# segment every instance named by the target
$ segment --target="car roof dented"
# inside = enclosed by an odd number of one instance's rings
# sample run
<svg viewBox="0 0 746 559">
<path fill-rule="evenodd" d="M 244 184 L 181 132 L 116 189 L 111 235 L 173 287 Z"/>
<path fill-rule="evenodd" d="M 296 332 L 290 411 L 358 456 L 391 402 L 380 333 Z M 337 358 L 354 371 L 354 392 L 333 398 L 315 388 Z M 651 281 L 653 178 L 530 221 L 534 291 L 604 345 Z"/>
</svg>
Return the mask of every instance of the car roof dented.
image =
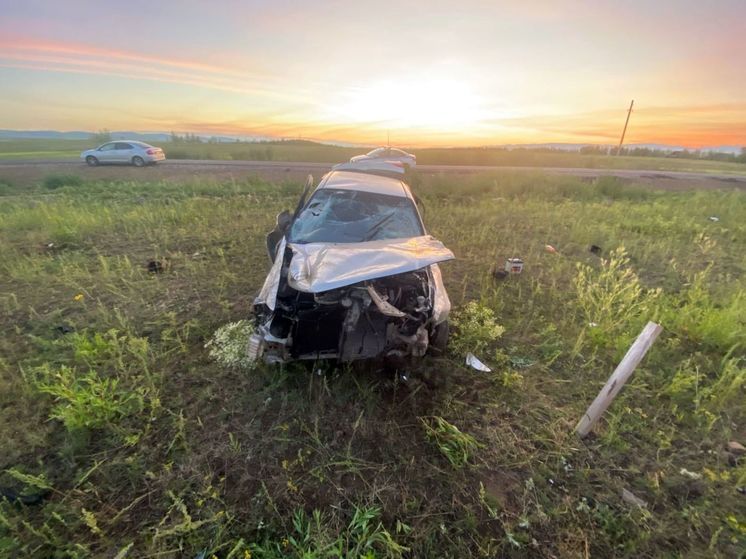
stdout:
<svg viewBox="0 0 746 559">
<path fill-rule="evenodd" d="M 326 189 L 353 190 L 400 197 L 412 198 L 408 188 L 404 182 L 398 179 L 370 173 L 350 171 L 332 171 L 324 177 L 317 189 Z"/>
</svg>

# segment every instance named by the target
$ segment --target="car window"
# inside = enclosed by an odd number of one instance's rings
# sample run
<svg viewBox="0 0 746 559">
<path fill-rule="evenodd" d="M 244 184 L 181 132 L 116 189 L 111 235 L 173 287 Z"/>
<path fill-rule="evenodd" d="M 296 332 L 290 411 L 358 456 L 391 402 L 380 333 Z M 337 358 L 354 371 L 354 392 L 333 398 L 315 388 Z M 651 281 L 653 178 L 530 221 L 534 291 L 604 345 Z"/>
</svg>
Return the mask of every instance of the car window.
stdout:
<svg viewBox="0 0 746 559">
<path fill-rule="evenodd" d="M 114 143 L 103 144 L 99 149 L 101 151 L 110 151 L 116 149 L 116 144 Z"/>
<path fill-rule="evenodd" d="M 367 155 L 371 157 L 377 157 L 382 156 L 385 150 L 385 148 L 377 148 L 368 153 Z"/>
<path fill-rule="evenodd" d="M 128 150 L 132 149 L 132 146 L 131 145 L 127 143 L 123 143 L 119 142 L 120 143 L 116 143 L 116 148 L 114 149 L 121 150 Z"/>
<path fill-rule="evenodd" d="M 362 242 L 375 240 L 409 238 L 423 235 L 424 231 L 419 216 L 413 203 L 409 198 L 350 190 L 322 189 L 316 191 L 293 224 L 288 237 L 290 242 L 299 243 L 325 242 L 342 243 Z"/>
<path fill-rule="evenodd" d="M 391 151 L 391 155 L 396 156 L 407 156 L 408 154 L 402 150 L 395 148 L 393 148 L 389 151 Z"/>
</svg>

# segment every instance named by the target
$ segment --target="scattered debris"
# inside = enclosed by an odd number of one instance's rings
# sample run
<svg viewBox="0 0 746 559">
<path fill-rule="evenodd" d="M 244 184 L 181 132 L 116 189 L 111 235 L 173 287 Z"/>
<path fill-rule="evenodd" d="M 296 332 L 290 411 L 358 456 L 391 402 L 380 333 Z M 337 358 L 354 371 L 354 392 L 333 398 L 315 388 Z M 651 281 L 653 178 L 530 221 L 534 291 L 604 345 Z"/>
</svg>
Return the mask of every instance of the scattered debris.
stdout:
<svg viewBox="0 0 746 559">
<path fill-rule="evenodd" d="M 638 506 L 646 509 L 648 505 L 646 501 L 638 497 L 630 491 L 625 488 L 622 489 L 621 497 L 624 502 L 628 504 Z"/>
<path fill-rule="evenodd" d="M 698 480 L 702 478 L 702 474 L 690 471 L 685 468 L 680 468 L 682 469 L 678 472 L 682 475 L 689 478 L 689 479 Z"/>
<path fill-rule="evenodd" d="M 600 246 L 596 245 L 590 245 L 589 249 L 589 253 L 590 252 L 595 255 L 600 256 L 602 252 L 602 248 Z"/>
<path fill-rule="evenodd" d="M 472 353 L 467 353 L 465 361 L 466 365 L 478 371 L 485 372 L 492 372 L 491 368 L 490 368 L 481 361 Z"/>
<path fill-rule="evenodd" d="M 81 293 L 77 293 L 73 298 L 74 301 L 78 302 L 83 300 L 84 299 L 84 295 Z"/>
<path fill-rule="evenodd" d="M 589 327 L 594 328 L 598 326 L 598 323 L 594 322 L 589 322 L 588 325 Z"/>
<path fill-rule="evenodd" d="M 557 249 L 551 245 L 547 244 L 546 246 L 545 244 L 545 250 L 546 252 L 555 254 L 558 253 Z"/>
<path fill-rule="evenodd" d="M 746 454 L 746 449 L 743 445 L 736 441 L 731 441 L 726 444 L 726 449 L 731 453 L 737 456 L 740 456 Z"/>
<path fill-rule="evenodd" d="M 62 334 L 66 334 L 74 332 L 74 328 L 71 327 L 66 325 L 60 325 L 55 327 L 56 331 Z"/>
<path fill-rule="evenodd" d="M 163 273 L 167 267 L 167 262 L 162 262 L 158 260 L 150 260 L 146 267 L 149 273 Z"/>
<path fill-rule="evenodd" d="M 492 273 L 494 278 L 499 280 L 503 280 L 509 276 L 509 272 L 508 272 L 503 269 L 496 266 L 493 269 Z"/>
<path fill-rule="evenodd" d="M 505 272 L 512 274 L 519 274 L 523 271 L 524 264 L 523 259 L 514 257 L 512 258 L 508 258 L 505 263 Z"/>
<path fill-rule="evenodd" d="M 743 495 L 746 495 L 746 487 L 742 486 L 737 488 L 737 492 L 738 492 Z"/>
<path fill-rule="evenodd" d="M 710 216 L 709 219 L 710 221 L 715 222 L 719 222 L 720 220 L 720 218 L 716 216 Z"/>
</svg>

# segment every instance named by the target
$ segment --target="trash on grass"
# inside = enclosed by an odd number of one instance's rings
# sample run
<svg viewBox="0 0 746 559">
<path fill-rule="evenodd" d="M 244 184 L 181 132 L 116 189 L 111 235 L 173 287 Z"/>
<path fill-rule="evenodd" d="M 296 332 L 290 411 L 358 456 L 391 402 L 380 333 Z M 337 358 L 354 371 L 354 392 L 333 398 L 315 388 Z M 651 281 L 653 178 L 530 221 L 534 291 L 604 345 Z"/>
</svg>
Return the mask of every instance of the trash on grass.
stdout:
<svg viewBox="0 0 746 559">
<path fill-rule="evenodd" d="M 523 271 L 524 264 L 523 259 L 514 257 L 506 259 L 505 266 L 504 265 L 505 272 L 512 274 L 519 274 Z"/>
<path fill-rule="evenodd" d="M 589 250 L 592 254 L 597 255 L 601 255 L 602 251 L 601 247 L 597 245 L 590 245 Z"/>
<path fill-rule="evenodd" d="M 84 299 L 84 295 L 81 293 L 77 293 L 73 298 L 74 301 L 78 302 L 83 300 Z"/>
<path fill-rule="evenodd" d="M 716 216 L 710 216 L 709 219 L 710 221 L 715 222 L 719 222 L 720 220 L 720 218 Z"/>
<path fill-rule="evenodd" d="M 493 370 L 486 365 L 482 362 L 472 353 L 467 353 L 465 363 L 470 367 L 481 372 L 490 372 Z"/>
<path fill-rule="evenodd" d="M 546 252 L 555 254 L 558 253 L 557 249 L 551 245 L 547 244 L 546 246 L 545 244 L 545 250 Z"/>
<path fill-rule="evenodd" d="M 702 478 L 702 474 L 690 471 L 685 468 L 681 468 L 680 472 L 679 473 L 684 476 L 694 480 L 698 480 Z"/>
<path fill-rule="evenodd" d="M 729 452 L 737 456 L 746 454 L 746 449 L 743 445 L 736 441 L 731 441 L 727 443 L 726 448 Z"/>
<path fill-rule="evenodd" d="M 164 269 L 165 269 L 164 265 L 161 261 L 155 260 L 150 260 L 147 264 L 147 268 L 148 272 L 153 273 L 163 273 Z"/>
</svg>

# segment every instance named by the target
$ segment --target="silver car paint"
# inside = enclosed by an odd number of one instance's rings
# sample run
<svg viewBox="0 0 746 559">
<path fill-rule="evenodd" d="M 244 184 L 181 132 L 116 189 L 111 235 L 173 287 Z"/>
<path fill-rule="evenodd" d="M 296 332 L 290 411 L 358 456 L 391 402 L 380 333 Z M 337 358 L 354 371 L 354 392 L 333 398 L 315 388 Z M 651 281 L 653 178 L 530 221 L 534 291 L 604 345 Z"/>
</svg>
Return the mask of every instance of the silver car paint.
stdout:
<svg viewBox="0 0 746 559">
<path fill-rule="evenodd" d="M 451 260 L 455 257 L 442 243 L 431 236 L 425 236 L 403 239 L 369 241 L 358 243 L 326 243 L 288 244 L 293 252 L 288 274 L 288 284 L 298 291 L 316 293 L 336 289 L 368 280 L 401 274 L 421 269 L 436 263 Z"/>
<path fill-rule="evenodd" d="M 153 163 L 167 159 L 162 149 L 143 143 L 133 141 L 121 140 L 107 142 L 96 148 L 81 152 L 80 158 L 84 161 L 90 156 L 95 157 L 101 164 L 114 163 L 126 164 L 132 162 L 135 157 L 141 157 L 145 163 Z M 132 148 L 127 150 L 121 149 L 117 149 L 107 150 L 102 148 L 113 144 L 128 144 Z M 148 149 L 161 150 L 155 154 L 147 154 Z"/>
</svg>

